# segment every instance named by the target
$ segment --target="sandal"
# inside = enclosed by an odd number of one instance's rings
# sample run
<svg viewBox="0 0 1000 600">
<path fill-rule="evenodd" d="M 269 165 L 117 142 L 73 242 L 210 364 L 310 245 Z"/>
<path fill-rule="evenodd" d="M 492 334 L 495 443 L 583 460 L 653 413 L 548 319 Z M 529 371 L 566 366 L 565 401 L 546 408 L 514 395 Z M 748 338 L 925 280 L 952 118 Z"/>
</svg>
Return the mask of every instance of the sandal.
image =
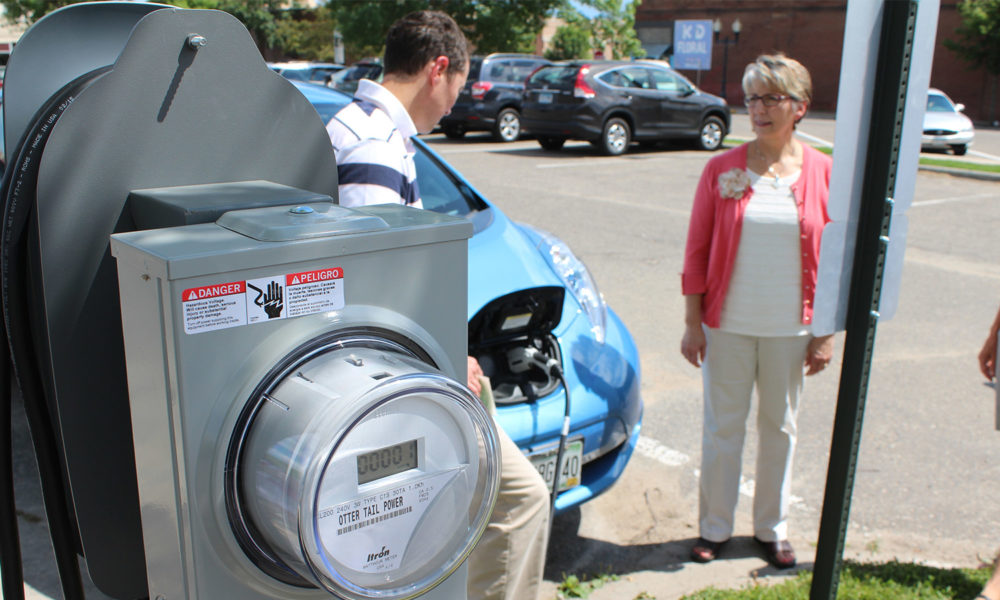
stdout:
<svg viewBox="0 0 1000 600">
<path fill-rule="evenodd" d="M 796 566 L 796 557 L 793 549 L 791 545 L 787 540 L 783 540 L 772 542 L 766 542 L 754 536 L 754 540 L 763 547 L 768 562 L 778 569 L 788 569 Z"/>
<path fill-rule="evenodd" d="M 699 538 L 691 550 L 691 559 L 696 562 L 701 563 L 707 563 L 715 560 L 718 556 L 722 548 L 728 540 L 717 542 L 711 541 L 704 538 Z"/>
</svg>

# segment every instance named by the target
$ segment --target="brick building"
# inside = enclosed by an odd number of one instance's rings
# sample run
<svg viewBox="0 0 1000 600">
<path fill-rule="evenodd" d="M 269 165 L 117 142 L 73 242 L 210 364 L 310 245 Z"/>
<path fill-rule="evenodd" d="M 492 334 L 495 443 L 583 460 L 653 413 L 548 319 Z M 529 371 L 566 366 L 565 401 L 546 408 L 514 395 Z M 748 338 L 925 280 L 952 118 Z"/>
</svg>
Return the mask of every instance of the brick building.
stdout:
<svg viewBox="0 0 1000 600">
<path fill-rule="evenodd" d="M 733 40 L 732 23 L 738 18 L 742 27 L 736 43 L 713 45 L 712 70 L 686 73 L 692 80 L 699 79 L 701 88 L 721 96 L 723 55 L 728 53 L 725 96 L 731 104 L 739 103 L 742 95 L 740 82 L 744 66 L 759 54 L 780 50 L 802 62 L 812 73 L 814 88 L 814 108 L 819 111 L 835 111 L 847 2 L 843 0 L 643 0 L 636 10 L 636 33 L 651 57 L 656 58 L 672 44 L 674 20 L 720 19 L 722 40 Z M 980 69 L 973 69 L 953 52 L 943 46 L 942 41 L 952 35 L 962 20 L 956 9 L 959 0 L 941 0 L 930 85 L 943 90 L 957 102 L 964 103 L 969 117 L 978 122 L 992 122 L 1000 119 L 1000 88 L 997 78 Z"/>
</svg>

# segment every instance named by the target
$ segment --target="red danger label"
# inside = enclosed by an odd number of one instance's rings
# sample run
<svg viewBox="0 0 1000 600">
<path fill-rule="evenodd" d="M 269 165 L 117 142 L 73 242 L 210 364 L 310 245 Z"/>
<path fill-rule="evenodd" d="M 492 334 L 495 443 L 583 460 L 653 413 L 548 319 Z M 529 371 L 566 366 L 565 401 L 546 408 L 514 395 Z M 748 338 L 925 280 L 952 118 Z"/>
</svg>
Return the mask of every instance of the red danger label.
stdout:
<svg viewBox="0 0 1000 600">
<path fill-rule="evenodd" d="M 338 268 L 333 268 L 290 274 L 286 275 L 286 285 L 290 286 L 303 284 L 314 283 L 338 279 L 342 279 L 344 275 L 342 269 Z"/>
<path fill-rule="evenodd" d="M 244 294 L 246 290 L 244 281 L 237 281 L 228 283 L 188 289 L 183 291 L 182 296 L 182 301 L 186 302 L 226 296 L 237 294 Z"/>
</svg>

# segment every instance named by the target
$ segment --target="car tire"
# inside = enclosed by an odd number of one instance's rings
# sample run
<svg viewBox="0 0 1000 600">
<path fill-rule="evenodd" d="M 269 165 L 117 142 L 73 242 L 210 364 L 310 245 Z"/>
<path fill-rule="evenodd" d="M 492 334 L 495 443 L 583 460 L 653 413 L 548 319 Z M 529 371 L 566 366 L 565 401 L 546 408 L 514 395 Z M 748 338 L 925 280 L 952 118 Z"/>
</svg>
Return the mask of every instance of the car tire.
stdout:
<svg viewBox="0 0 1000 600">
<path fill-rule="evenodd" d="M 951 148 L 953 152 L 956 156 L 964 156 L 967 152 L 967 144 L 958 144 L 956 145 L 952 145 Z"/>
<path fill-rule="evenodd" d="M 452 124 L 454 125 L 443 126 L 442 129 L 446 137 L 450 139 L 460 139 L 464 137 L 467 131 L 466 126 L 458 124 Z"/>
<path fill-rule="evenodd" d="M 516 109 L 507 107 L 499 112 L 496 119 L 493 131 L 493 136 L 496 141 L 501 142 L 513 142 L 519 140 L 521 129 L 521 125 L 519 112 Z"/>
<path fill-rule="evenodd" d="M 541 147 L 546 150 L 555 151 L 560 150 L 566 142 L 565 138 L 550 136 L 539 136 L 537 140 Z"/>
<path fill-rule="evenodd" d="M 600 148 L 603 154 L 611 156 L 615 156 L 623 154 L 627 151 L 631 140 L 631 130 L 628 124 L 624 119 L 617 117 L 613 117 L 606 122 L 603 129 L 600 144 Z"/>
<path fill-rule="evenodd" d="M 697 144 L 700 149 L 708 151 L 713 151 L 720 148 L 726 133 L 724 122 L 719 117 L 711 116 L 704 120 L 699 130 L 699 134 L 697 140 Z"/>
</svg>

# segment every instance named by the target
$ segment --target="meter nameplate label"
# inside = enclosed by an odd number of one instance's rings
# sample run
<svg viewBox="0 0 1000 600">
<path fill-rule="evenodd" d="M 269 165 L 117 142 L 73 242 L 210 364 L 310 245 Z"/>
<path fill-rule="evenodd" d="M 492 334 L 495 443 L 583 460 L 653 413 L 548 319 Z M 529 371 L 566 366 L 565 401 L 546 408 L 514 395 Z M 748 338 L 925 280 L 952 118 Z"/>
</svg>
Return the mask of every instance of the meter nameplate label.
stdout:
<svg viewBox="0 0 1000 600">
<path fill-rule="evenodd" d="M 324 509 L 319 513 L 318 526 L 321 541 L 329 554 L 342 564 L 354 570 L 369 573 L 381 573 L 397 569 L 415 530 L 424 514 L 433 504 L 436 497 L 458 473 L 458 468 L 386 489 Z"/>
<path fill-rule="evenodd" d="M 283 274 L 275 276 L 186 289 L 182 293 L 182 303 L 185 333 L 192 334 L 314 314 L 343 308 L 345 304 L 343 269 L 337 267 Z"/>
</svg>

